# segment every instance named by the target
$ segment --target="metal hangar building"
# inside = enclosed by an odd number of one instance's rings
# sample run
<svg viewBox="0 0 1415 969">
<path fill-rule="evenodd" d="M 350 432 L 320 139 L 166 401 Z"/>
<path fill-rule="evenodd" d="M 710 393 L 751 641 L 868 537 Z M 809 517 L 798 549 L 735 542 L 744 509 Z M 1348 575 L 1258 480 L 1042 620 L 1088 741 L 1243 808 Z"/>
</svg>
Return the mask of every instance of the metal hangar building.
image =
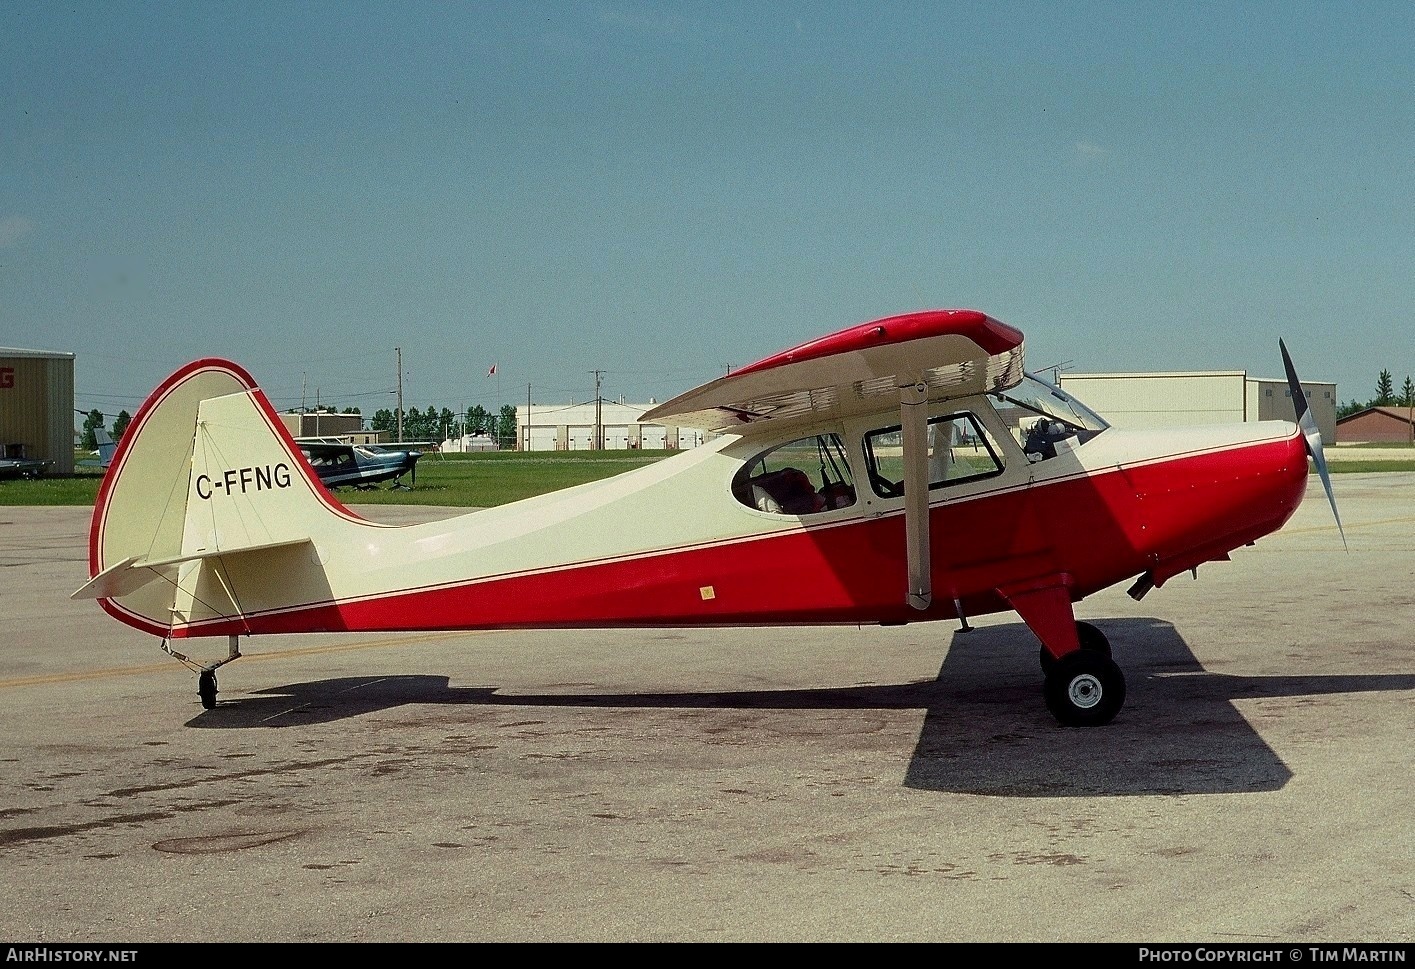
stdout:
<svg viewBox="0 0 1415 969">
<path fill-rule="evenodd" d="M 0 348 L 0 457 L 34 459 L 50 462 L 45 473 L 70 474 L 74 473 L 75 422 L 74 353 L 12 348 Z"/>
<path fill-rule="evenodd" d="M 1142 429 L 1185 425 L 1276 420 L 1295 421 L 1295 410 L 1287 380 L 1280 378 L 1255 378 L 1242 371 L 1109 373 L 1060 373 L 1058 384 L 1115 426 Z M 1302 387 L 1326 446 L 1336 443 L 1337 384 L 1303 380 Z"/>
</svg>

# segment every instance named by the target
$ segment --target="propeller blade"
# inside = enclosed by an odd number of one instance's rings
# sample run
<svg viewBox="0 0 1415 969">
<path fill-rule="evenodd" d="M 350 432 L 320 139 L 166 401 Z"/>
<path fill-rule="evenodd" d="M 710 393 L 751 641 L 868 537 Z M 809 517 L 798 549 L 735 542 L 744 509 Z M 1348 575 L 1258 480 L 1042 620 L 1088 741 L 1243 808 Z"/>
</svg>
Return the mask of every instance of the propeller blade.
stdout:
<svg viewBox="0 0 1415 969">
<path fill-rule="evenodd" d="M 1307 451 L 1313 460 L 1327 496 L 1345 549 L 1349 550 L 1344 534 L 1325 459 L 1320 430 L 1306 400 L 1306 396 L 1284 343 L 1280 338 L 1279 345 L 1285 368 L 1298 425 L 1304 437 Z"/>
</svg>

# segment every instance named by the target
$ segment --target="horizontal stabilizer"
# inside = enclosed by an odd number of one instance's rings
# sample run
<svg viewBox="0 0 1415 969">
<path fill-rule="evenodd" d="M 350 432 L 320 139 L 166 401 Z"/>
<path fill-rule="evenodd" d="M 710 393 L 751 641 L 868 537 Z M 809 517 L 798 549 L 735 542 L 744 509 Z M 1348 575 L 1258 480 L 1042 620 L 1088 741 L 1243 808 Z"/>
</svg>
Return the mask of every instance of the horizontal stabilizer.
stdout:
<svg viewBox="0 0 1415 969">
<path fill-rule="evenodd" d="M 109 598 L 123 596 L 163 577 L 163 568 L 187 562 L 219 558 L 231 559 L 250 556 L 273 549 L 314 543 L 308 538 L 274 542 L 234 549 L 218 549 L 159 559 L 145 560 L 134 556 L 125 559 L 101 572 L 78 590 L 71 594 L 70 599 Z"/>
<path fill-rule="evenodd" d="M 138 561 L 137 556 L 130 556 L 97 574 L 85 585 L 71 594 L 70 599 L 105 598 L 116 597 L 129 593 L 158 578 L 159 573 L 134 566 Z"/>
</svg>

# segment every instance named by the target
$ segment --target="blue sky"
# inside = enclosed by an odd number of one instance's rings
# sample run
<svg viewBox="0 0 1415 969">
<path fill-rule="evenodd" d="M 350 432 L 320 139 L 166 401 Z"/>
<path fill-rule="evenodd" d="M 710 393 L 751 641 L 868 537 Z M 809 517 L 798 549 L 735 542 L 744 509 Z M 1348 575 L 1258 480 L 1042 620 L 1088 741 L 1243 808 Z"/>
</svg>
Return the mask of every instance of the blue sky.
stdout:
<svg viewBox="0 0 1415 969">
<path fill-rule="evenodd" d="M 0 24 L 0 345 L 75 352 L 78 408 L 132 412 L 167 373 L 196 357 L 225 356 L 247 367 L 280 407 L 319 402 L 371 411 L 391 404 L 401 346 L 405 407 L 476 405 L 589 399 L 600 369 L 605 397 L 660 401 L 764 355 L 865 320 L 921 308 L 976 307 L 1024 330 L 1030 369 L 1065 363 L 1074 371 L 1244 369 L 1257 376 L 1281 375 L 1280 336 L 1305 379 L 1335 381 L 1342 400 L 1370 398 L 1379 370 L 1415 374 L 1415 4 L 1408 2 L 738 3 L 124 2 L 3 0 Z"/>
</svg>

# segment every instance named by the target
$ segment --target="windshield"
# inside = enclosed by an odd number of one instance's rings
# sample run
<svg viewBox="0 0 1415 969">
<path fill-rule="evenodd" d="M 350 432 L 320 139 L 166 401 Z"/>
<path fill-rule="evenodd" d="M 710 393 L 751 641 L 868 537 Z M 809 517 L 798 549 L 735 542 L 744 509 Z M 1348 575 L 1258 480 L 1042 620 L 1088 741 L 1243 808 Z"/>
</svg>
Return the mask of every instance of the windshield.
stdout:
<svg viewBox="0 0 1415 969">
<path fill-rule="evenodd" d="M 1029 374 L 1018 385 L 993 396 L 1038 414 L 1058 420 L 1077 429 L 1097 433 L 1111 426 L 1104 419 L 1058 387 Z"/>
<path fill-rule="evenodd" d="M 990 395 L 998 413 L 1033 462 L 1054 457 L 1060 452 L 1084 443 L 1110 426 L 1104 419 L 1058 387 L 1029 374 L 1017 386 Z"/>
</svg>

